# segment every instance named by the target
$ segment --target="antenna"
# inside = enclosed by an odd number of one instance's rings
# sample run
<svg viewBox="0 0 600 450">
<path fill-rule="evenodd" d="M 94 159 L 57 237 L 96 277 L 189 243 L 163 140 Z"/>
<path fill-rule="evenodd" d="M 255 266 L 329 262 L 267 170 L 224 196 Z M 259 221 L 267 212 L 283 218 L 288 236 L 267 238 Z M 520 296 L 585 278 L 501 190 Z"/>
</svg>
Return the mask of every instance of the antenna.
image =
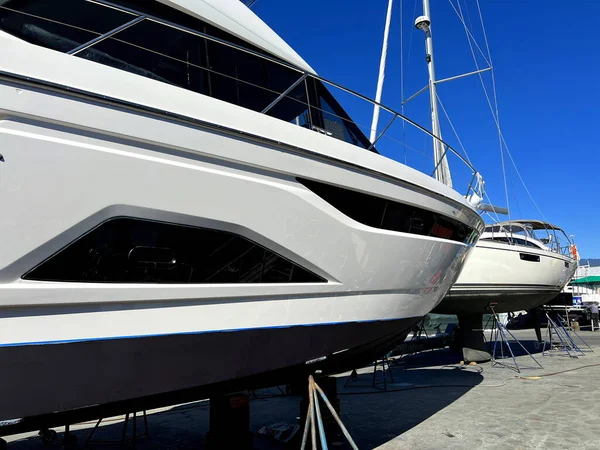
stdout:
<svg viewBox="0 0 600 450">
<path fill-rule="evenodd" d="M 242 0 L 244 3 L 248 8 L 252 8 L 252 6 L 259 0 Z"/>
</svg>

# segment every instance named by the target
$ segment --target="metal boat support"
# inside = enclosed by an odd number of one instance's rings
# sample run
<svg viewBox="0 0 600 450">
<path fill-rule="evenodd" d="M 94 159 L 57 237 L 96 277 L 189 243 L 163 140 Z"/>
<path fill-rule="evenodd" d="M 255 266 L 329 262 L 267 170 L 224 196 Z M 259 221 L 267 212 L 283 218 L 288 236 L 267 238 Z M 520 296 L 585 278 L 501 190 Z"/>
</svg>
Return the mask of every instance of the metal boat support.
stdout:
<svg viewBox="0 0 600 450">
<path fill-rule="evenodd" d="M 556 314 L 553 319 L 547 311 L 546 316 L 548 322 L 547 331 L 547 340 L 545 340 L 542 354 L 545 356 L 564 355 L 574 358 L 581 356 L 585 356 L 584 350 L 576 343 L 571 334 L 574 333 L 579 340 L 591 351 L 593 351 L 589 345 L 573 330 L 569 330 L 558 314 Z"/>
<path fill-rule="evenodd" d="M 492 367 L 502 367 L 510 369 L 520 373 L 522 369 L 543 369 L 542 365 L 537 361 L 525 347 L 506 327 L 500 319 L 493 306 L 489 305 L 492 313 L 491 319 L 493 323 L 490 342 L 492 349 Z M 511 340 L 513 344 L 518 344 L 527 355 L 535 362 L 536 366 L 528 367 L 520 365 L 517 361 L 511 345 Z M 514 364 L 504 362 L 508 357 L 509 353 Z M 505 355 L 505 347 L 508 353 Z"/>
<path fill-rule="evenodd" d="M 144 432 L 141 434 L 137 434 L 138 412 L 126 413 L 124 418 L 121 439 L 118 441 L 113 441 L 91 440 L 101 423 L 106 418 L 99 418 L 94 427 L 88 436 L 83 446 L 85 448 L 89 443 L 98 444 L 107 444 L 118 443 L 120 448 L 125 448 L 129 443 L 135 450 L 138 439 L 146 438 L 150 436 L 148 430 L 147 415 L 145 409 L 142 413 L 144 428 Z M 130 438 L 127 437 L 128 426 L 130 417 L 131 415 L 132 433 Z"/>
</svg>

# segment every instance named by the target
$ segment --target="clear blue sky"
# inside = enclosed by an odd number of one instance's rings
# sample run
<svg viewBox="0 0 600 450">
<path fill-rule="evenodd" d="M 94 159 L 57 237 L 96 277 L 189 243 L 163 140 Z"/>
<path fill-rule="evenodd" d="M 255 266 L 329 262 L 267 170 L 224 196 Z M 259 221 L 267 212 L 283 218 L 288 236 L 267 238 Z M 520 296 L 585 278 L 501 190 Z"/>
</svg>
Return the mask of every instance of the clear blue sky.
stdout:
<svg viewBox="0 0 600 450">
<path fill-rule="evenodd" d="M 599 124 L 600 90 L 596 77 L 600 69 L 600 0 L 480 0 L 495 72 L 502 130 L 520 172 L 545 217 L 575 236 L 582 257 L 600 257 L 600 241 L 597 237 L 598 208 L 596 204 L 596 183 L 600 178 L 600 128 Z M 387 0 L 305 0 L 301 2 L 258 0 L 252 9 L 294 48 L 320 75 L 373 98 L 375 93 Z M 439 94 L 475 166 L 486 180 L 486 190 L 493 203 L 502 206 L 506 205 L 498 138 L 479 80 L 477 76 L 439 85 Z M 463 28 L 448 0 L 431 0 L 437 79 L 475 70 Z M 415 1 L 417 15 L 421 15 L 421 0 L 403 0 L 404 46 L 404 82 L 406 98 L 427 83 L 423 32 L 413 29 Z M 395 0 L 384 89 L 382 102 L 399 111 L 401 99 L 400 0 Z M 541 215 L 530 200 L 511 165 L 506 163 L 511 218 L 541 219 Z M 426 93 L 406 106 L 405 113 L 430 129 Z M 485 51 L 475 0 L 460 0 L 471 18 L 473 35 Z M 448 124 L 444 120 L 442 133 L 453 146 L 456 142 Z M 366 110 L 361 120 L 371 122 Z M 423 149 L 430 154 L 429 142 Z M 402 154 L 390 156 L 403 160 Z M 590 76 L 590 83 L 586 84 L 586 73 Z M 490 76 L 484 78 L 490 87 Z"/>
</svg>

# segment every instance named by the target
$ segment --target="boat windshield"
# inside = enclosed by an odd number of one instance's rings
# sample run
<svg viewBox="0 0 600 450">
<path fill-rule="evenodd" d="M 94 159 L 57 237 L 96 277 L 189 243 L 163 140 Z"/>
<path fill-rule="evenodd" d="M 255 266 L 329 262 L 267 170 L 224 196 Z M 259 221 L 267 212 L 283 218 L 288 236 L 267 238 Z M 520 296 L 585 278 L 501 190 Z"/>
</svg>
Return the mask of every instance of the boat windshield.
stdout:
<svg viewBox="0 0 600 450">
<path fill-rule="evenodd" d="M 554 251 L 566 255 L 571 255 L 571 249 L 572 241 L 561 228 L 549 227 L 547 228 L 538 228 L 531 231 L 535 236 L 535 238 Z"/>
<path fill-rule="evenodd" d="M 497 242 L 503 242 L 511 244 L 542 249 L 545 247 L 531 234 L 531 230 L 524 226 L 517 224 L 504 224 L 502 225 L 490 225 L 486 226 L 485 231 L 487 233 L 491 233 L 491 236 L 484 237 L 483 240 L 489 240 Z"/>
<path fill-rule="evenodd" d="M 502 227 L 506 232 L 514 235 L 518 235 L 526 237 L 534 238 L 530 231 L 532 231 L 530 229 L 521 225 L 513 224 L 509 224 L 511 225 L 505 225 Z"/>
<path fill-rule="evenodd" d="M 543 228 L 526 223 L 506 223 L 495 225 L 488 225 L 485 229 L 485 233 L 491 233 L 491 235 L 483 239 L 513 243 L 519 245 L 524 245 L 539 248 L 545 248 L 566 255 L 570 254 L 572 242 L 562 229 L 551 226 Z"/>
</svg>

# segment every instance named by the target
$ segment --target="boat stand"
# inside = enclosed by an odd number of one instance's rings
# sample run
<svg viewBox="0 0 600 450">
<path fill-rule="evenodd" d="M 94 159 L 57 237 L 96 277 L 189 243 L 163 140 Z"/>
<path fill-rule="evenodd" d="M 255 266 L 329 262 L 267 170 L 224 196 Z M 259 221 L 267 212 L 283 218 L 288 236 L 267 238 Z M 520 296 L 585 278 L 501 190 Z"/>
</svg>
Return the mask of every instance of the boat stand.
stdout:
<svg viewBox="0 0 600 450">
<path fill-rule="evenodd" d="M 311 374 L 308 380 L 308 397 L 309 403 L 305 423 L 301 446 L 301 450 L 307 449 L 309 430 L 311 437 L 311 450 L 318 450 L 317 441 L 317 432 L 319 436 L 321 450 L 328 450 L 327 440 L 325 434 L 325 427 L 322 419 L 319 398 L 320 396 L 323 401 L 349 443 L 353 450 L 358 450 L 358 448 L 333 407 L 323 391 L 315 381 Z"/>
<path fill-rule="evenodd" d="M 77 448 L 77 436 L 70 433 L 70 424 L 65 425 L 65 429 L 63 437 L 63 447 L 65 450 L 69 450 Z M 44 446 L 49 446 L 53 445 L 57 438 L 57 434 L 55 430 L 51 429 L 44 428 L 39 431 L 38 434 Z"/>
<path fill-rule="evenodd" d="M 558 324 L 563 326 L 574 345 L 576 343 L 575 342 L 572 336 L 572 334 L 576 336 L 577 338 L 587 349 L 582 349 L 584 348 L 579 347 L 582 351 L 583 352 L 590 351 L 588 352 L 593 352 L 593 350 L 585 340 L 572 328 L 574 327 L 566 326 L 559 314 L 557 317 L 557 322 Z"/>
<path fill-rule="evenodd" d="M 359 377 L 358 373 L 357 373 L 356 369 L 353 369 L 351 373 L 346 380 L 343 387 L 346 388 L 348 384 L 348 383 L 356 381 L 358 381 Z"/>
<path fill-rule="evenodd" d="M 575 342 L 571 336 L 560 316 L 556 315 L 556 321 L 551 318 L 548 312 L 546 312 L 546 317 L 548 322 L 547 331 L 547 340 L 544 341 L 543 352 L 542 351 L 543 356 L 565 355 L 573 358 L 577 358 L 580 356 L 585 356 L 585 354 Z M 578 334 L 573 331 L 586 346 L 591 350 L 589 346 Z"/>
<path fill-rule="evenodd" d="M 383 390 L 387 392 L 387 380 L 389 375 L 391 382 L 394 383 L 393 373 L 392 373 L 390 361 L 387 354 L 381 360 L 377 360 L 374 365 L 373 377 L 372 384 L 374 388 L 381 389 L 380 385 L 383 384 Z M 383 376 L 383 381 L 377 381 L 377 371 L 379 365 Z"/>
<path fill-rule="evenodd" d="M 142 414 L 144 426 L 144 432 L 140 435 L 137 434 L 137 412 L 132 412 L 132 435 L 130 439 L 127 439 L 127 435 L 130 413 L 127 413 L 123 422 L 122 435 L 120 441 L 92 440 L 94 435 L 101 423 L 105 418 L 99 418 L 94 427 L 83 445 L 84 449 L 89 443 L 100 444 L 111 444 L 118 443 L 121 448 L 125 446 L 127 442 L 131 443 L 132 448 L 136 448 L 137 440 L 141 438 L 149 438 L 147 419 L 146 411 L 144 410 Z"/>
<path fill-rule="evenodd" d="M 398 346 L 402 349 L 398 356 L 395 362 L 398 363 L 403 359 L 407 359 L 422 351 L 422 339 L 428 339 L 429 336 L 425 327 L 425 318 L 423 318 L 412 328 L 412 336 L 410 340 L 406 341 L 406 340 Z"/>
<path fill-rule="evenodd" d="M 543 369 L 543 367 L 514 335 L 506 327 L 499 318 L 498 313 L 495 312 L 493 304 L 488 306 L 491 311 L 492 329 L 490 341 L 492 367 L 505 367 L 520 373 L 522 369 Z M 535 362 L 536 366 L 523 366 L 518 363 L 511 346 L 511 341 L 519 345 L 524 352 Z M 504 362 L 510 354 L 513 364 L 508 364 Z M 505 346 L 507 350 L 505 354 Z"/>
<path fill-rule="evenodd" d="M 382 389 L 387 392 L 388 376 L 391 381 L 388 382 L 395 383 L 392 370 L 392 363 L 390 359 L 388 354 L 381 359 L 374 362 L 373 369 L 372 382 L 371 386 L 378 389 Z M 355 368 L 348 377 L 342 387 L 346 388 L 350 382 L 355 382 L 359 380 L 359 375 Z M 383 380 L 379 380 L 377 376 L 377 371 L 380 366 L 383 377 Z M 365 385 L 354 385 L 355 387 L 362 386 L 367 386 Z M 383 388 L 379 387 L 383 384 Z"/>
</svg>

